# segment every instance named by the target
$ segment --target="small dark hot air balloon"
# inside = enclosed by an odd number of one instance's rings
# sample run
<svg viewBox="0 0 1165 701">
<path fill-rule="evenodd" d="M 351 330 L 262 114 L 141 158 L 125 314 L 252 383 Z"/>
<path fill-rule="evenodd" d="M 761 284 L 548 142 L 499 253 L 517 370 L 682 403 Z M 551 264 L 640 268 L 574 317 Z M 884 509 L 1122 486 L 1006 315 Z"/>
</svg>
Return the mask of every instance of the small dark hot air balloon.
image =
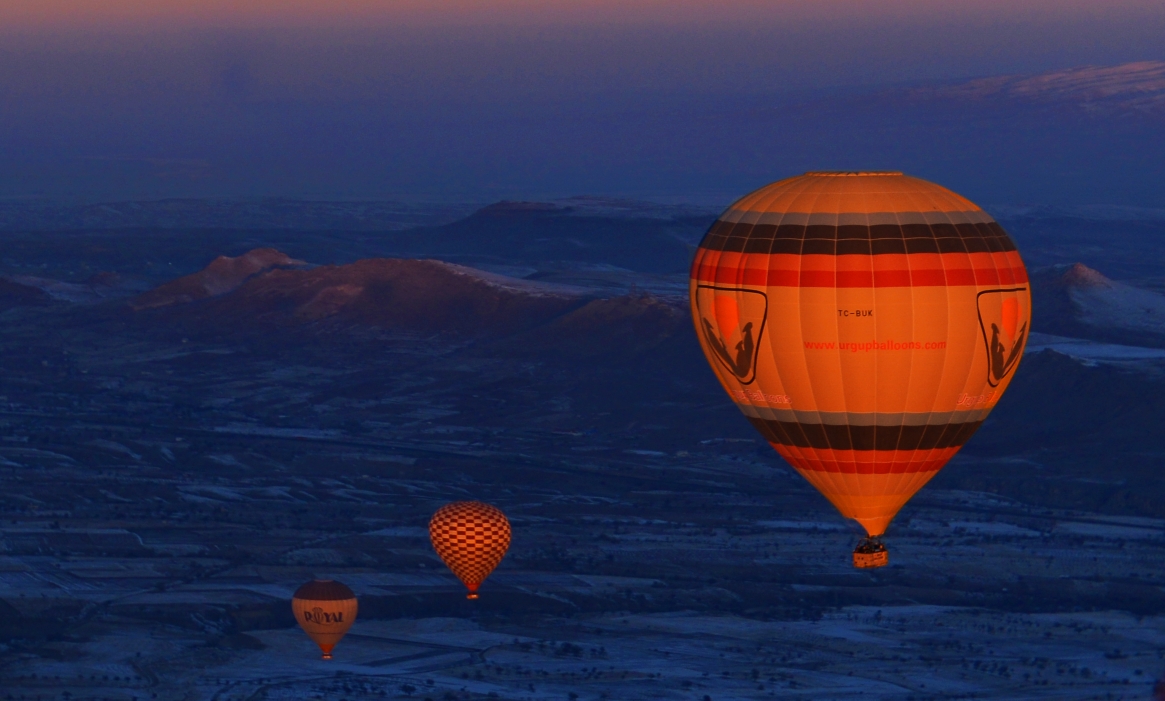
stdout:
<svg viewBox="0 0 1165 701">
<path fill-rule="evenodd" d="M 691 272 L 690 299 L 697 335 L 710 365 L 737 406 L 771 445 L 845 516 L 862 524 L 868 535 L 854 552 L 855 567 L 879 567 L 889 562 L 881 538 L 894 515 L 974 434 L 1010 384 L 1030 331 L 1031 303 L 1027 272 L 1011 238 L 984 210 L 948 189 L 898 172 L 806 173 L 768 185 L 736 201 L 715 222 L 697 249 Z"/>
<path fill-rule="evenodd" d="M 475 501 L 449 503 L 443 506 L 434 514 L 429 525 L 431 539 L 434 549 L 448 567 L 469 589 L 468 599 L 478 599 L 477 589 L 502 560 L 510 545 L 511 535 L 510 525 L 504 514 L 494 506 Z"/>
<path fill-rule="evenodd" d="M 331 580 L 314 580 L 301 586 L 295 593 L 292 600 L 292 610 L 299 625 L 320 648 L 322 652 L 322 659 L 332 659 L 332 650 L 353 624 L 358 610 L 358 602 L 352 590 L 342 583 Z"/>
</svg>

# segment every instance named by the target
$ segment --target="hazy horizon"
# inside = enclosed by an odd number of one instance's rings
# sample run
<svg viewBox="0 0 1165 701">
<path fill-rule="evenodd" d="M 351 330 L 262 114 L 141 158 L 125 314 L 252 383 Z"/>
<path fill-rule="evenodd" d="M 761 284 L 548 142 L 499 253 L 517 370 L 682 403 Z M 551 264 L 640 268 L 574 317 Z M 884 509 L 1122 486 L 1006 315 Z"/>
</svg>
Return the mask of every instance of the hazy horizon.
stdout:
<svg viewBox="0 0 1165 701">
<path fill-rule="evenodd" d="M 0 9 L 0 196 L 94 201 L 195 197 L 286 197 L 478 201 L 557 197 L 581 194 L 720 201 L 804 169 L 897 168 L 941 182 L 983 202 L 1165 206 L 1160 194 L 1137 184 L 1159 174 L 1159 113 L 1134 119 L 1035 115 L 998 110 L 981 115 L 878 103 L 887 90 L 998 75 L 1034 74 L 1079 66 L 1165 60 L 1165 9 L 1149 1 L 1106 4 L 966 2 L 938 9 L 921 2 L 866 3 L 648 2 L 627 9 L 616 3 L 416 3 L 251 3 L 241 10 L 226 2 L 58 2 L 10 2 Z M 1088 168 L 1130 171 L 1097 178 Z M 1040 147 L 1056 139 L 1054 161 Z"/>
</svg>

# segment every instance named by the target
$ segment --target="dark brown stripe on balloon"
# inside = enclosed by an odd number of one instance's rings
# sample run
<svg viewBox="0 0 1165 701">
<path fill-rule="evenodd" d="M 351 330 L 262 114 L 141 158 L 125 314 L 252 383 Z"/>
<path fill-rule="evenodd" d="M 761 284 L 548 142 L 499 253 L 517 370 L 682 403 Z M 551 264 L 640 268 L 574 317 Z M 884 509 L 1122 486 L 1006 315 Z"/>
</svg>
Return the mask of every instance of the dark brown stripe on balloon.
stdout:
<svg viewBox="0 0 1165 701">
<path fill-rule="evenodd" d="M 342 583 L 332 580 L 315 580 L 306 583 L 298 588 L 292 597 L 296 598 L 315 601 L 331 601 L 352 599 L 356 597 L 351 589 Z"/>
<path fill-rule="evenodd" d="M 1016 246 L 1004 230 L 996 223 L 875 225 L 871 226 L 775 225 L 736 223 L 717 221 L 709 230 L 700 245 L 705 249 L 749 253 L 823 254 L 829 255 L 862 254 L 866 255 L 914 253 L 972 253 L 1014 251 Z"/>
<path fill-rule="evenodd" d="M 842 450 L 877 450 L 882 451 L 905 450 L 930 450 L 962 446 L 981 425 L 983 421 L 922 426 L 869 426 L 817 424 L 778 421 L 749 417 L 749 421 L 770 443 L 806 448 Z"/>
</svg>

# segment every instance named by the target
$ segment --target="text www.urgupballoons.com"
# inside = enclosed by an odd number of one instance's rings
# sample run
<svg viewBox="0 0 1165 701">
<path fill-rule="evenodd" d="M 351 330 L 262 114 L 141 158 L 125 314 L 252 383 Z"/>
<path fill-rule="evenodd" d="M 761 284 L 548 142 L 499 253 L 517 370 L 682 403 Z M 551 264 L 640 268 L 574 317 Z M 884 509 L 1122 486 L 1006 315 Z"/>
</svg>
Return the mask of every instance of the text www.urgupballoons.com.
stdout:
<svg viewBox="0 0 1165 701">
<path fill-rule="evenodd" d="M 947 341 L 898 341 L 892 339 L 880 341 L 874 340 L 859 342 L 823 342 L 805 341 L 804 346 L 806 350 L 838 350 L 855 352 L 921 350 L 945 350 L 947 346 Z"/>
</svg>

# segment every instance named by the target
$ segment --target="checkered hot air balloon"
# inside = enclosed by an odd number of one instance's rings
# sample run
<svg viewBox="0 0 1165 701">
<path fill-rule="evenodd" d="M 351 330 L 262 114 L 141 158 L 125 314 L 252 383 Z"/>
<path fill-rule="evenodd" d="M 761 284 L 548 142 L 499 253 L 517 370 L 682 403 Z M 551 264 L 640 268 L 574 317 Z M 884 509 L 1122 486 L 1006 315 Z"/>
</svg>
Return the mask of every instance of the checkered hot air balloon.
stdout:
<svg viewBox="0 0 1165 701">
<path fill-rule="evenodd" d="M 505 515 L 494 506 L 478 501 L 448 503 L 437 510 L 429 524 L 430 536 L 434 549 L 448 567 L 469 589 L 468 599 L 478 599 L 477 589 L 502 560 L 508 549 L 511 539 L 511 527 Z"/>
<path fill-rule="evenodd" d="M 706 358 L 734 402 L 776 451 L 845 515 L 861 524 L 868 534 L 853 555 L 855 567 L 877 567 L 889 562 L 881 537 L 899 508 L 946 464 L 982 424 L 1012 380 L 1030 330 L 1031 302 L 1028 275 L 1014 243 L 992 217 L 968 200 L 936 184 L 894 172 L 816 172 L 775 182 L 736 201 L 714 223 L 697 249 L 690 278 L 691 311 Z"/>
</svg>

